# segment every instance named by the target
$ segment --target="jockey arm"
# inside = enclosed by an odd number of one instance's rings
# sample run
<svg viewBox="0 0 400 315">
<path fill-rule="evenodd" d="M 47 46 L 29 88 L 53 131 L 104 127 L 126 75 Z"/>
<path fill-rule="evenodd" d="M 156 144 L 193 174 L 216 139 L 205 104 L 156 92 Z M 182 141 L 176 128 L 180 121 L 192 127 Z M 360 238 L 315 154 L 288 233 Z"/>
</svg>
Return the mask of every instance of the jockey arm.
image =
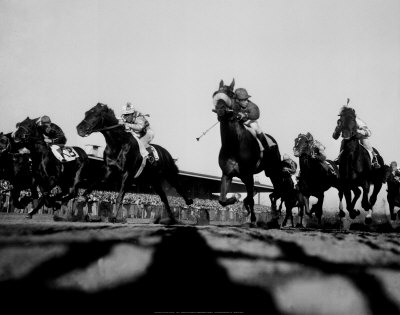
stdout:
<svg viewBox="0 0 400 315">
<path fill-rule="evenodd" d="M 297 163 L 294 161 L 290 159 L 291 160 L 287 160 L 283 161 L 283 170 L 284 172 L 288 172 L 290 175 L 294 175 L 296 173 L 297 167 Z"/>
<path fill-rule="evenodd" d="M 357 127 L 357 133 L 359 137 L 365 138 L 370 137 L 372 133 L 364 121 L 357 117 L 356 119 Z"/>
<path fill-rule="evenodd" d="M 51 130 L 47 133 L 44 132 L 44 135 L 51 141 L 45 141 L 50 143 L 51 144 L 61 145 L 65 145 L 67 141 L 67 140 L 64 133 L 61 128 L 57 125 L 53 123 L 51 125 Z"/>
<path fill-rule="evenodd" d="M 316 140 L 314 140 L 312 151 L 312 156 L 321 161 L 325 161 L 326 159 L 325 147 L 318 141 Z"/>
<path fill-rule="evenodd" d="M 142 132 L 149 124 L 146 118 L 145 117 L 140 115 L 136 118 L 134 123 L 123 122 L 126 129 L 131 130 L 138 133 Z"/>
<path fill-rule="evenodd" d="M 249 101 L 248 106 L 247 104 L 246 108 L 240 110 L 239 115 L 242 118 L 239 118 L 243 121 L 247 121 L 250 120 L 254 121 L 260 118 L 260 113 L 259 109 L 257 105 Z"/>
</svg>

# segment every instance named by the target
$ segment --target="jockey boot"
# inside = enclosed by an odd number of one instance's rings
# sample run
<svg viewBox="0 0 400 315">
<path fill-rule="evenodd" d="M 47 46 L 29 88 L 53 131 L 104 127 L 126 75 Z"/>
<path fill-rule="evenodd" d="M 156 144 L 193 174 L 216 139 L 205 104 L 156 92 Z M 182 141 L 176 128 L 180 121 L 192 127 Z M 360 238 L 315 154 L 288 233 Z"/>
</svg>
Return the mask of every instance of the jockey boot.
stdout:
<svg viewBox="0 0 400 315">
<path fill-rule="evenodd" d="M 267 139 L 263 133 L 259 133 L 258 135 L 257 133 L 257 138 L 259 139 L 261 143 L 264 148 L 264 150 L 268 150 L 270 148 L 270 144 L 269 146 Z"/>
<path fill-rule="evenodd" d="M 152 164 L 153 166 L 157 165 L 157 160 L 155 158 L 154 153 L 151 147 L 147 147 L 149 148 L 146 148 L 149 153 L 148 157 L 147 158 L 151 165 Z"/>
</svg>

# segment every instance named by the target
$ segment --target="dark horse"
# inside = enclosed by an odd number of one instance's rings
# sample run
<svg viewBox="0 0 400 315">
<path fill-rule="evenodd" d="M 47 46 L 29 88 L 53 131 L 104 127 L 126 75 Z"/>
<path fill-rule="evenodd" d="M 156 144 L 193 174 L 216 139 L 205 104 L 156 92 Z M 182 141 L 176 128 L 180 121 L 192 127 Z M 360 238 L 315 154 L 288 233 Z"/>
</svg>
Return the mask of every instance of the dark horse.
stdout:
<svg viewBox="0 0 400 315">
<path fill-rule="evenodd" d="M 343 193 L 340 185 L 339 176 L 339 171 L 334 162 L 327 160 L 334 167 L 336 175 L 329 171 L 322 164 L 328 162 L 323 162 L 313 157 L 313 139 L 310 133 L 305 134 L 299 134 L 295 141 L 293 152 L 296 157 L 299 157 L 300 171 L 300 175 L 298 181 L 298 187 L 302 194 L 306 197 L 305 210 L 306 214 L 311 216 L 314 211 L 318 220 L 318 224 L 321 225 L 321 221 L 323 210 L 324 193 L 332 187 L 337 188 L 340 202 L 339 205 L 339 214 L 342 218 L 344 215 L 342 203 Z M 314 204 L 310 212 L 309 205 L 309 199 L 311 195 L 318 199 L 317 204 Z"/>
<path fill-rule="evenodd" d="M 0 132 L 0 178 L 9 182 L 12 186 L 10 193 L 11 200 L 14 207 L 21 209 L 25 208 L 30 201 L 31 198 L 23 197 L 25 198 L 20 199 L 20 192 L 28 188 L 31 192 L 31 196 L 35 204 L 37 203 L 38 195 L 37 189 L 32 175 L 30 154 L 22 151 L 23 148 L 14 141 L 11 133 L 4 134 Z"/>
<path fill-rule="evenodd" d="M 106 173 L 103 179 L 98 184 L 105 183 L 113 177 L 117 176 L 119 183 L 119 193 L 117 199 L 116 209 L 109 221 L 115 222 L 122 204 L 123 198 L 126 191 L 134 182 L 137 183 L 150 184 L 151 186 L 160 197 L 165 206 L 166 210 L 169 218 L 161 220 L 161 223 L 170 224 L 177 222 L 170 208 L 167 197 L 162 187 L 163 180 L 166 179 L 177 191 L 184 199 L 187 205 L 193 204 L 193 200 L 187 197 L 186 193 L 181 185 L 179 180 L 178 169 L 173 158 L 167 150 L 157 144 L 152 144 L 159 156 L 159 161 L 154 165 L 144 160 L 139 150 L 139 146 L 138 142 L 133 135 L 125 131 L 123 126 L 118 124 L 118 120 L 115 116 L 114 111 L 104 104 L 99 103 L 85 113 L 85 118 L 78 124 L 77 129 L 78 134 L 83 137 L 87 136 L 94 132 L 98 132 L 102 133 L 106 141 L 107 145 L 104 151 L 104 160 L 106 169 Z M 146 163 L 144 168 L 139 175 L 138 172 L 142 165 L 142 162 Z M 95 188 L 91 186 L 86 193 Z M 158 218 L 155 223 L 160 219 Z"/>
<path fill-rule="evenodd" d="M 264 171 L 266 176 L 270 178 L 274 188 L 274 192 L 270 194 L 272 214 L 273 218 L 268 225 L 271 227 L 279 227 L 276 206 L 276 200 L 281 196 L 282 174 L 282 165 L 280 152 L 277 144 L 269 148 L 266 148 L 262 154 L 259 144 L 254 136 L 244 126 L 239 120 L 238 115 L 240 105 L 235 101 L 233 87 L 234 89 L 234 81 L 227 87 L 221 79 L 219 89 L 213 93 L 214 110 L 220 123 L 221 140 L 222 144 L 219 155 L 219 165 L 222 171 L 220 197 L 219 201 L 222 206 L 226 206 L 234 203 L 238 200 L 236 196 L 228 198 L 227 197 L 233 177 L 239 177 L 246 187 L 247 195 L 243 202 L 246 209 L 251 216 L 251 225 L 255 224 L 256 218 L 254 211 L 254 201 L 253 197 L 254 189 L 254 179 L 252 175 Z M 277 142 L 269 136 L 275 143 Z"/>
<path fill-rule="evenodd" d="M 386 165 L 385 166 L 385 177 L 384 181 L 387 182 L 387 201 L 388 201 L 391 218 L 391 220 L 396 220 L 396 215 L 394 212 L 395 207 L 400 207 L 400 181 L 393 176 L 391 176 L 392 172 L 392 168 L 390 166 Z M 400 219 L 400 209 L 397 213 L 398 218 Z"/>
<path fill-rule="evenodd" d="M 14 134 L 14 138 L 15 142 L 23 144 L 30 151 L 32 162 L 32 170 L 35 183 L 39 188 L 42 194 L 38 200 L 38 204 L 29 211 L 27 218 L 31 218 L 44 205 L 59 208 L 66 205 L 69 200 L 77 196 L 79 186 L 84 180 L 84 169 L 88 162 L 88 157 L 84 150 L 78 147 L 72 147 L 78 155 L 74 160 L 67 162 L 61 162 L 55 157 L 50 148 L 45 142 L 37 127 L 36 123 L 37 119 L 30 119 L 28 116 L 25 120 L 17 124 L 17 128 Z M 61 188 L 61 192 L 52 197 L 52 189 L 58 186 Z"/>
<path fill-rule="evenodd" d="M 360 144 L 357 132 L 356 114 L 354 109 L 350 107 L 344 106 L 340 112 L 336 127 L 332 136 L 337 140 L 342 133 L 343 141 L 343 148 L 339 158 L 339 163 L 340 181 L 346 201 L 346 207 L 351 217 L 354 218 L 355 209 L 355 205 L 361 194 L 359 187 L 363 189 L 363 195 L 361 205 L 368 213 L 365 219 L 365 223 L 368 224 L 372 222 L 372 208 L 376 202 L 378 194 L 382 186 L 384 179 L 384 162 L 379 153 L 377 157 L 381 167 L 377 169 L 372 167 L 370 155 L 366 149 Z M 373 192 L 369 200 L 368 197 L 371 183 L 374 187 Z M 351 191 L 355 194 L 352 200 Z M 377 154 L 378 152 L 374 149 Z"/>
</svg>

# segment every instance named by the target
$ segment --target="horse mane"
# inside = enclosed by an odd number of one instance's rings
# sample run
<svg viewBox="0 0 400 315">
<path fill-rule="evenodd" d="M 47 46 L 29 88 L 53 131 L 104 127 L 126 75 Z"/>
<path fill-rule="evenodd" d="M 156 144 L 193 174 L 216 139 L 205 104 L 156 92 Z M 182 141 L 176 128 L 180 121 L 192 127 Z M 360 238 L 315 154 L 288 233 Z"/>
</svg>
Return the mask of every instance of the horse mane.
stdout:
<svg viewBox="0 0 400 315">
<path fill-rule="evenodd" d="M 347 106 L 343 106 L 340 111 L 339 117 L 340 116 L 350 116 L 355 118 L 356 116 L 355 110 L 352 108 Z"/>
</svg>

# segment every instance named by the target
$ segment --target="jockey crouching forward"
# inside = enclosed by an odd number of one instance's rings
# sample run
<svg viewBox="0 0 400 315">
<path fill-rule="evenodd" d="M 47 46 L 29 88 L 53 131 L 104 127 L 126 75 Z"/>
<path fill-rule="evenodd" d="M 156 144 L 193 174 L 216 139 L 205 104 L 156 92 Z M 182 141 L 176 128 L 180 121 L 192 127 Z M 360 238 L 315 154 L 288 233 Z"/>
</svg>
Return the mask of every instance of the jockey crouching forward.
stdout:
<svg viewBox="0 0 400 315">
<path fill-rule="evenodd" d="M 49 145 L 57 145 L 58 147 L 57 151 L 59 152 L 62 158 L 62 162 L 66 162 L 63 152 L 63 148 L 65 145 L 67 140 L 63 131 L 59 126 L 51 122 L 49 116 L 44 115 L 39 118 L 36 122 L 39 131 L 42 135 L 44 137 L 44 141 Z"/>
<path fill-rule="evenodd" d="M 148 121 L 144 115 L 138 111 L 133 108 L 132 104 L 128 102 L 123 108 L 121 120 L 118 122 L 124 126 L 126 131 L 131 133 L 135 137 L 139 139 L 142 145 L 139 144 L 140 152 L 143 157 L 148 159 L 150 163 L 154 164 L 158 160 L 157 156 L 153 151 L 153 147 L 149 145 L 153 139 L 155 135 L 153 130 L 151 129 Z"/>
<path fill-rule="evenodd" d="M 359 140 L 362 146 L 372 154 L 372 159 L 371 163 L 373 168 L 377 169 L 381 167 L 377 159 L 377 155 L 374 150 L 368 139 L 371 135 L 372 134 L 365 122 L 356 115 L 355 119 L 356 123 L 356 136 Z M 344 138 L 341 143 L 340 151 L 339 155 L 335 161 L 336 162 L 338 163 L 340 157 L 343 151 L 344 142 Z"/>
<path fill-rule="evenodd" d="M 257 120 L 260 116 L 260 112 L 258 106 L 248 99 L 252 96 L 248 95 L 248 94 L 246 89 L 242 88 L 238 88 L 235 92 L 235 96 L 240 106 L 240 110 L 238 116 L 245 126 L 251 127 L 255 132 L 257 137 L 260 141 L 265 150 L 277 144 L 272 141 L 266 137 L 259 125 Z"/>
<path fill-rule="evenodd" d="M 326 155 L 325 151 L 325 147 L 322 143 L 315 139 L 313 137 L 310 133 L 309 136 L 309 140 L 311 144 L 311 155 L 314 159 L 318 160 L 325 170 L 326 171 L 331 173 L 336 176 L 337 175 L 332 165 L 326 161 L 327 156 Z"/>
</svg>

